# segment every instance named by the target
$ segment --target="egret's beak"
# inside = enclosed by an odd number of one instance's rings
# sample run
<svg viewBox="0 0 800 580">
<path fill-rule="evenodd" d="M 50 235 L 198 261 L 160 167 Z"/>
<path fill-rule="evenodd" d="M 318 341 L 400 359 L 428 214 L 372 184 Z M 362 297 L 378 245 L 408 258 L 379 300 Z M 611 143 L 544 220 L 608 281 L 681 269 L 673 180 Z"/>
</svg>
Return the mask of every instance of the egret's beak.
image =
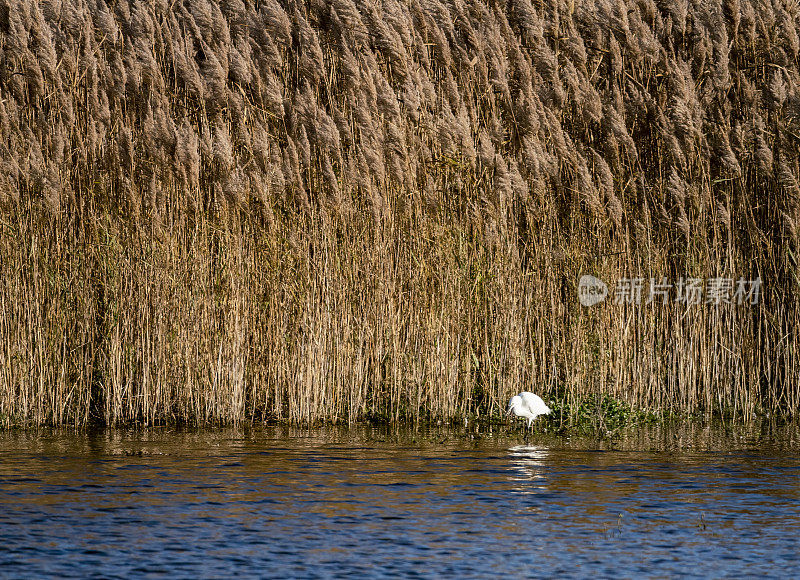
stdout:
<svg viewBox="0 0 800 580">
<path fill-rule="evenodd" d="M 507 411 L 506 411 L 505 415 L 508 416 L 512 413 L 513 407 L 508 407 Z"/>
</svg>

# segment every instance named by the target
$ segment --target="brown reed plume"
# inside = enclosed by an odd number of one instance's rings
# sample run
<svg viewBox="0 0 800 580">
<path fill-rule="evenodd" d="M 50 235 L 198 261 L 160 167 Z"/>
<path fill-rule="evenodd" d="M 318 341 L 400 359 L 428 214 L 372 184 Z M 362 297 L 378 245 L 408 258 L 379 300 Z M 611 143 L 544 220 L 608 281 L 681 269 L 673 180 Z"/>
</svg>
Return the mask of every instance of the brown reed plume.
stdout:
<svg viewBox="0 0 800 580">
<path fill-rule="evenodd" d="M 531 388 L 567 409 L 590 395 L 606 395 L 655 412 L 732 412 L 747 418 L 761 411 L 799 412 L 798 287 L 800 80 L 797 5 L 779 0 L 723 2 L 460 0 L 157 2 L 90 0 L 0 0 L 0 424 L 235 423 L 245 421 L 427 420 L 494 416 L 513 392 Z M 758 304 L 649 302 L 580 307 L 576 280 L 588 272 L 613 284 L 620 279 L 761 279 Z"/>
</svg>

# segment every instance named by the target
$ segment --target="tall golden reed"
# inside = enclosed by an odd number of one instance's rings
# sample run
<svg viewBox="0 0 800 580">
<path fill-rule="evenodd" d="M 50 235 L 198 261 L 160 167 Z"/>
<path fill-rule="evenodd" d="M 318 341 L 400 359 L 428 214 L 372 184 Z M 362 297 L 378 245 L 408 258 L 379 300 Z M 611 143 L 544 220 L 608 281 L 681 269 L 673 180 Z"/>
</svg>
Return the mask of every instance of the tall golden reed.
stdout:
<svg viewBox="0 0 800 580">
<path fill-rule="evenodd" d="M 365 419 L 426 420 L 497 414 L 511 394 L 526 387 L 565 404 L 602 393 L 652 411 L 755 413 L 764 410 L 797 414 L 800 401 L 798 270 L 800 93 L 797 3 L 767 0 L 665 2 L 649 0 L 331 0 L 182 0 L 0 0 L 0 424 L 230 423 L 267 420 L 352 422 Z M 581 274 L 592 274 L 612 284 L 622 278 L 761 278 L 758 305 L 662 303 L 579 307 L 575 286 Z"/>
</svg>

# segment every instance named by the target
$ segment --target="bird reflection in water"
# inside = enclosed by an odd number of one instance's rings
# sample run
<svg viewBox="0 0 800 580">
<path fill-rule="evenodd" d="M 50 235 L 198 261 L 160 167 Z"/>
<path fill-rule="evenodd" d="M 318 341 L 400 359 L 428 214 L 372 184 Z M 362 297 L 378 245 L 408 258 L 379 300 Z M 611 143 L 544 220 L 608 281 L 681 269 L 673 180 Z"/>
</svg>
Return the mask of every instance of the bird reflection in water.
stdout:
<svg viewBox="0 0 800 580">
<path fill-rule="evenodd" d="M 508 450 L 511 461 L 511 466 L 517 474 L 511 480 L 520 482 L 521 486 L 517 487 L 517 491 L 524 493 L 536 493 L 540 492 L 546 488 L 545 469 L 545 462 L 548 458 L 549 452 L 548 448 L 541 446 L 520 445 L 512 447 Z"/>
</svg>

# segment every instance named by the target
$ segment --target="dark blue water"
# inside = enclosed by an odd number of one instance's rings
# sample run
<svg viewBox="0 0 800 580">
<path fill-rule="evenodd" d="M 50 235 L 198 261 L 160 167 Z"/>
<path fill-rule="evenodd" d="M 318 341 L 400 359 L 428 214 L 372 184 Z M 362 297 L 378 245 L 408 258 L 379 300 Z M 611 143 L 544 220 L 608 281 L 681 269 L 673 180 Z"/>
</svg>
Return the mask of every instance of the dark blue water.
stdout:
<svg viewBox="0 0 800 580">
<path fill-rule="evenodd" d="M 0 577 L 222 577 L 235 575 L 267 577 L 396 576 L 454 577 L 535 576 L 698 576 L 796 576 L 800 567 L 800 463 L 794 430 L 777 438 L 695 433 L 685 436 L 658 432 L 611 443 L 534 437 L 526 444 L 514 437 L 443 432 L 424 434 L 354 430 L 173 433 L 168 431 L 94 433 L 0 434 Z"/>
</svg>

